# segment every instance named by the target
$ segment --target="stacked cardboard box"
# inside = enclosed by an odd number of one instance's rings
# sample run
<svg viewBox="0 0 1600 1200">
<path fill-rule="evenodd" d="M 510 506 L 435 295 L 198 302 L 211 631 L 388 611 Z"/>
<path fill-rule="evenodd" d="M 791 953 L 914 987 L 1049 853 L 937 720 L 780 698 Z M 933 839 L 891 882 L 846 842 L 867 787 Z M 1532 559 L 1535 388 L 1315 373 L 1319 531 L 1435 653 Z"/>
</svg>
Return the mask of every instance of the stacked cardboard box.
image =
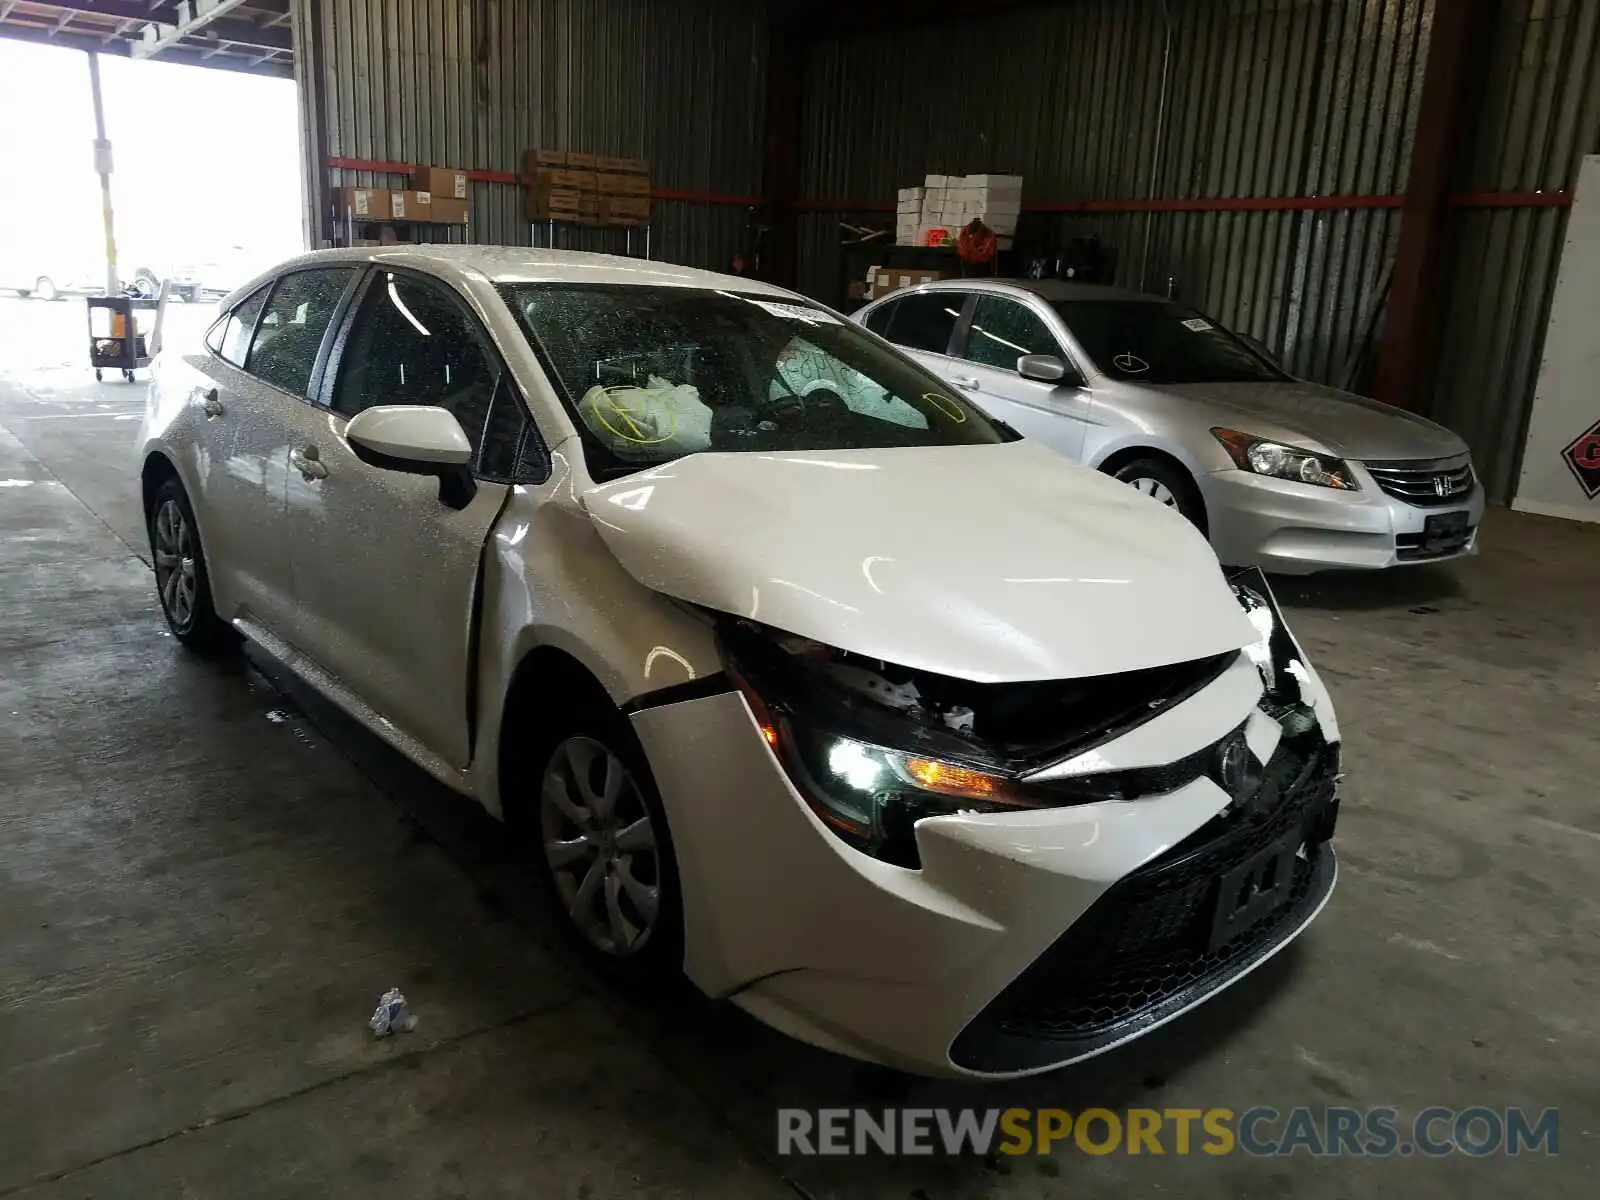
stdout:
<svg viewBox="0 0 1600 1200">
<path fill-rule="evenodd" d="M 866 299 L 875 299 L 900 289 L 951 277 L 951 272 L 929 269 L 889 268 L 875 266 L 868 269 L 866 285 Z"/>
<path fill-rule="evenodd" d="M 453 197 L 442 197 L 425 190 L 360 188 L 340 188 L 335 190 L 336 215 L 342 220 L 347 217 L 355 222 L 413 222 L 463 224 L 467 223 L 467 200 Z"/>
<path fill-rule="evenodd" d="M 899 189 L 897 207 L 896 230 L 896 244 L 907 245 L 916 244 L 918 226 L 921 224 L 924 205 L 925 187 L 908 187 Z"/>
<path fill-rule="evenodd" d="M 525 217 L 531 221 L 553 220 L 592 225 L 648 223 L 650 213 L 650 184 L 647 164 L 643 160 L 597 155 L 581 152 L 531 150 L 524 153 Z"/>
<path fill-rule="evenodd" d="M 956 176 L 929 173 L 922 187 L 901 189 L 897 207 L 896 240 L 898 244 L 923 246 L 954 241 L 962 229 L 974 219 L 980 219 L 997 235 L 1002 250 L 1010 247 L 1019 214 L 1022 180 L 1020 176 L 983 175 Z"/>
<path fill-rule="evenodd" d="M 597 156 L 597 174 L 601 223 L 613 225 L 646 225 L 650 219 L 651 191 L 648 163 L 644 160 L 612 156 Z"/>
</svg>

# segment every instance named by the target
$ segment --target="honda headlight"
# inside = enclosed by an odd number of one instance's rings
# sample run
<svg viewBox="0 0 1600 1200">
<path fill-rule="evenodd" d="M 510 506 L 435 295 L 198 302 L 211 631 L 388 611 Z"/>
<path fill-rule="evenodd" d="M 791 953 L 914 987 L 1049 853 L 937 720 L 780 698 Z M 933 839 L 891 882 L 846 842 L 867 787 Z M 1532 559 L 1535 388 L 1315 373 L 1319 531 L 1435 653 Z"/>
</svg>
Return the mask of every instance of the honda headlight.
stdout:
<svg viewBox="0 0 1600 1200">
<path fill-rule="evenodd" d="M 1256 474 L 1342 490 L 1359 490 L 1359 485 L 1348 465 L 1342 460 L 1218 426 L 1211 431 L 1238 468 Z"/>
</svg>

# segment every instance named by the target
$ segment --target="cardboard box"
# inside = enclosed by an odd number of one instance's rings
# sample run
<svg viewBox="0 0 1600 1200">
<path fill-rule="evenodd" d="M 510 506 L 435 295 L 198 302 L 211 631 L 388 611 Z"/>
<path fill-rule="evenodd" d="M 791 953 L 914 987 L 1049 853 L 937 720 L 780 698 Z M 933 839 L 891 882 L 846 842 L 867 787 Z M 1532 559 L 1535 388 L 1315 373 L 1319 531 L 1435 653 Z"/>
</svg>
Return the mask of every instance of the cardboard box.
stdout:
<svg viewBox="0 0 1600 1200">
<path fill-rule="evenodd" d="M 466 199 L 441 196 L 434 193 L 431 203 L 431 220 L 437 223 L 465 225 L 468 221 L 469 203 Z"/>
<path fill-rule="evenodd" d="M 597 189 L 602 195 L 625 196 L 648 196 L 650 192 L 650 182 L 648 176 L 641 174 L 599 172 L 597 176 Z"/>
<path fill-rule="evenodd" d="M 886 268 L 878 266 L 869 269 L 866 284 L 868 299 L 874 299 L 898 290 L 941 279 L 952 277 L 950 272 L 933 269 Z"/>
<path fill-rule="evenodd" d="M 338 216 L 342 220 L 347 214 L 355 220 L 384 221 L 392 218 L 391 198 L 392 193 L 386 189 L 352 188 L 337 188 L 335 192 L 335 205 Z"/>
<path fill-rule="evenodd" d="M 648 222 L 650 217 L 650 200 L 648 196 L 604 196 L 600 198 L 599 213 L 602 224 L 643 224 Z"/>
<path fill-rule="evenodd" d="M 420 219 L 417 213 L 417 192 L 400 190 L 388 192 L 391 219 L 398 221 L 407 221 Z"/>
<path fill-rule="evenodd" d="M 536 175 L 540 170 L 552 168 L 566 168 L 568 164 L 568 153 L 564 151 L 530 149 L 523 152 L 522 175 L 529 177 Z"/>
<path fill-rule="evenodd" d="M 465 172 L 455 169 L 426 166 L 413 166 L 411 174 L 411 184 L 414 189 L 439 197 L 465 200 L 468 195 L 468 180 Z"/>
<path fill-rule="evenodd" d="M 929 189 L 943 188 L 947 186 L 951 177 L 946 175 L 938 174 L 929 174 L 925 176 L 924 186 Z"/>
<path fill-rule="evenodd" d="M 647 160 L 622 157 L 599 155 L 595 157 L 595 169 L 601 173 L 642 175 L 648 175 L 649 169 Z"/>
<path fill-rule="evenodd" d="M 1008 194 L 1012 193 L 1020 195 L 1022 188 L 1023 180 L 1021 176 L 1009 175 L 980 174 L 964 176 L 966 186 L 983 189 L 993 193 Z"/>
<path fill-rule="evenodd" d="M 575 220 L 583 214 L 583 194 L 574 190 L 544 188 L 528 190 L 525 194 L 524 215 L 530 220 Z"/>
<path fill-rule="evenodd" d="M 578 191 L 596 191 L 594 172 L 569 169 L 550 169 L 538 172 L 535 177 L 535 187 L 546 189 Z"/>
<path fill-rule="evenodd" d="M 568 151 L 567 156 L 567 164 L 571 169 L 593 171 L 597 170 L 597 157 L 594 153 Z"/>
</svg>

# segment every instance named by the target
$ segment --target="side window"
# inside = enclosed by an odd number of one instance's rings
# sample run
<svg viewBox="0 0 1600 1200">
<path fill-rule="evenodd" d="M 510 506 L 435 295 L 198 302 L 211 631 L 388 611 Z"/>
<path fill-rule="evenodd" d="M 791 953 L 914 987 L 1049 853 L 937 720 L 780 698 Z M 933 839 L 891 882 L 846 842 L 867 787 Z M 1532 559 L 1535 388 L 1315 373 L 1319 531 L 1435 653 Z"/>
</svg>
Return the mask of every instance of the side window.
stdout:
<svg viewBox="0 0 1600 1200">
<path fill-rule="evenodd" d="M 258 316 L 266 299 L 267 288 L 262 288 L 236 306 L 222 328 L 217 353 L 228 362 L 242 369 L 246 362 L 250 339 Z"/>
<path fill-rule="evenodd" d="M 965 301 L 964 293 L 935 291 L 909 295 L 898 302 L 888 326 L 887 339 L 907 348 L 942 354 L 947 354 L 951 337 Z"/>
<path fill-rule="evenodd" d="M 349 417 L 377 404 L 436 405 L 454 414 L 478 455 L 478 473 L 501 481 L 527 477 L 531 457 L 542 462 L 542 447 L 516 396 L 515 389 L 477 322 L 445 284 L 407 273 L 385 271 L 370 283 L 344 349 L 331 405 Z"/>
<path fill-rule="evenodd" d="M 255 334 L 246 366 L 253 375 L 295 396 L 305 396 L 318 352 L 341 295 L 355 273 L 355 268 L 340 267 L 292 272 L 280 278 L 273 288 Z"/>
<path fill-rule="evenodd" d="M 876 308 L 866 316 L 864 323 L 869 330 L 881 336 L 887 337 L 887 333 L 893 313 L 900 302 L 896 300 L 889 300 Z"/>
<path fill-rule="evenodd" d="M 226 313 L 208 330 L 204 338 L 204 345 L 214 354 L 221 355 L 223 336 L 229 319 Z"/>
<path fill-rule="evenodd" d="M 1020 356 L 1036 354 L 1065 358 L 1060 345 L 1039 316 L 1024 304 L 1002 297 L 981 294 L 976 303 L 964 357 L 973 362 L 1014 372 Z"/>
</svg>

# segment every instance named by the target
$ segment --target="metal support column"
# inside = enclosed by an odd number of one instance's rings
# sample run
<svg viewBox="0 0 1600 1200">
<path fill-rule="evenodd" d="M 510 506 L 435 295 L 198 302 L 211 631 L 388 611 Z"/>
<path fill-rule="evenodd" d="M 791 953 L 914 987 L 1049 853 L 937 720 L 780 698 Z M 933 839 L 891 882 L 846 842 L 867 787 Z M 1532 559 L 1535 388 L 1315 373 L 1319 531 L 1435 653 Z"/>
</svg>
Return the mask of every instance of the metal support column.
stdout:
<svg viewBox="0 0 1600 1200">
<path fill-rule="evenodd" d="M 321 24 L 322 0 L 291 0 L 291 20 L 299 114 L 304 237 L 308 249 L 318 249 L 334 244 L 340 232 L 332 213 L 332 195 L 328 169 L 329 148 L 327 135 L 325 50 Z"/>
<path fill-rule="evenodd" d="M 793 5 L 780 5 L 769 23 L 769 45 L 764 120 L 764 149 L 762 194 L 771 236 L 760 274 L 767 280 L 792 287 L 798 280 L 798 226 L 795 204 L 797 198 L 804 90 L 804 66 L 809 39 L 808 29 Z"/>
<path fill-rule="evenodd" d="M 1459 153 L 1470 132 L 1470 115 L 1481 78 L 1478 71 L 1492 30 L 1498 0 L 1456 0 L 1436 7 L 1424 79 L 1376 381 L 1377 398 L 1396 406 L 1419 412 L 1428 409 L 1440 333 L 1448 251 L 1447 201 L 1458 170 Z"/>
<path fill-rule="evenodd" d="M 121 293 L 114 228 L 114 218 L 111 191 L 112 156 L 110 143 L 106 136 L 103 103 L 97 53 L 90 50 L 87 54 L 95 128 L 94 161 L 100 184 L 106 269 L 105 295 L 110 298 Z"/>
</svg>

